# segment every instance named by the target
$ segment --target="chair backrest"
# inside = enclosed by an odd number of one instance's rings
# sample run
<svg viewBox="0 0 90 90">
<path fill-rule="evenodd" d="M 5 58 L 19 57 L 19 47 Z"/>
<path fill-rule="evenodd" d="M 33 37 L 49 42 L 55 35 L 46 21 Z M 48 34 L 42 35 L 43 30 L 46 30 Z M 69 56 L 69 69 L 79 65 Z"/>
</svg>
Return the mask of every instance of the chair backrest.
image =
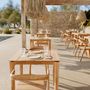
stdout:
<svg viewBox="0 0 90 90">
<path fill-rule="evenodd" d="M 44 37 L 49 37 L 50 35 L 51 34 L 47 34 L 43 33 L 44 34 L 37 34 L 37 37 L 41 38 Z"/>
<path fill-rule="evenodd" d="M 35 43 L 39 46 L 43 46 L 47 45 L 48 49 L 51 50 L 51 40 L 39 40 Z"/>
<path fill-rule="evenodd" d="M 87 46 L 89 42 L 87 38 L 79 38 L 80 43 L 83 45 Z"/>
</svg>

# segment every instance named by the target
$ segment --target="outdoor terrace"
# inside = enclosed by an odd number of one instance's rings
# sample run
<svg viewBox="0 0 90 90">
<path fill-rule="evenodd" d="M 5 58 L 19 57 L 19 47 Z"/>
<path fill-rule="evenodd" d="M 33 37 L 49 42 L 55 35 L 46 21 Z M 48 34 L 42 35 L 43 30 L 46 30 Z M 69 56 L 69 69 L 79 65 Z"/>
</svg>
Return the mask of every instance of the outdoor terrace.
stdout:
<svg viewBox="0 0 90 90">
<path fill-rule="evenodd" d="M 54 47 L 53 48 L 57 49 L 57 54 L 58 52 L 60 62 L 59 69 L 59 86 L 58 84 L 59 89 L 57 90 L 90 90 L 90 79 L 89 81 L 90 75 L 90 59 L 88 58 L 83 58 L 83 60 L 84 61 L 80 62 L 80 58 L 76 57 L 73 54 L 73 50 L 71 45 L 68 49 L 67 47 L 66 49 L 65 42 L 62 41 L 61 38 L 51 38 L 53 39 L 53 43 Z M 21 48 L 21 44 L 20 39 L 21 41 L 21 35 L 16 35 L 4 41 L 0 42 L 0 67 L 2 67 L 0 71 L 1 75 L 0 76 L 1 83 L 0 81 L 1 86 L 0 89 L 3 90 L 10 90 L 10 77 L 9 66 L 8 64 L 11 57 L 12 56 Z M 50 90 L 53 90 L 52 83 L 52 71 L 50 77 L 51 77 L 50 82 Z M 33 86 L 32 89 L 30 86 L 26 86 L 27 88 L 30 87 L 30 89 L 28 90 L 32 90 Z M 29 38 L 31 37 L 27 36 L 27 40 L 29 40 Z M 37 89 L 37 90 L 41 90 L 39 86 Z M 21 84 L 18 86 L 22 88 L 22 85 Z M 27 43 L 28 47 L 30 46 Z M 40 71 L 41 72 L 42 68 Z M 36 90 L 36 86 L 35 89 Z M 52 67 L 51 68 L 52 70 Z M 35 70 L 34 71 L 35 73 Z"/>
</svg>

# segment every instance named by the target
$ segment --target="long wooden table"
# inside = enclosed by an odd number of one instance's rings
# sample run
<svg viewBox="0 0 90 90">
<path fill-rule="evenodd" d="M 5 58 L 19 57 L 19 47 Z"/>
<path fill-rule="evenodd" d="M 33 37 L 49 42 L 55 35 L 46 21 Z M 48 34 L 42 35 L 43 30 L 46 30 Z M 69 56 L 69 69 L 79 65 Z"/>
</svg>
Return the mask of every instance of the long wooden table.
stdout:
<svg viewBox="0 0 90 90">
<path fill-rule="evenodd" d="M 59 59 L 56 51 L 54 50 L 52 50 L 51 53 L 52 58 L 51 59 L 47 59 L 45 58 L 38 60 L 40 59 L 35 60 L 37 59 L 34 60 L 34 59 L 27 58 L 29 57 L 23 57 L 25 58 L 21 57 L 21 53 L 19 52 L 17 52 L 15 56 L 10 60 L 10 71 L 11 73 L 14 68 L 15 64 L 22 64 L 20 63 L 25 64 L 34 64 L 34 65 L 38 64 L 45 65 L 43 64 L 48 65 L 53 65 L 53 72 L 54 86 L 54 90 L 58 90 L 58 84 L 59 80 L 58 82 L 59 68 Z"/>
</svg>

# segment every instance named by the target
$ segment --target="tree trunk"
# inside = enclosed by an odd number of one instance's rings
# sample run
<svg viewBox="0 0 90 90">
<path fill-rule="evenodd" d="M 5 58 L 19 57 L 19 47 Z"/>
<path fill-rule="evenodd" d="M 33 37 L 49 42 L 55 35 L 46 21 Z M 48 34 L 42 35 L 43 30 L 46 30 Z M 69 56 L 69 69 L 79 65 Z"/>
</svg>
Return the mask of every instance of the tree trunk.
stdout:
<svg viewBox="0 0 90 90">
<path fill-rule="evenodd" d="M 25 11 L 24 5 L 24 1 L 26 0 L 21 0 L 21 20 L 22 32 L 22 48 L 26 48 L 26 23 L 25 16 L 25 12 L 24 9 Z"/>
</svg>

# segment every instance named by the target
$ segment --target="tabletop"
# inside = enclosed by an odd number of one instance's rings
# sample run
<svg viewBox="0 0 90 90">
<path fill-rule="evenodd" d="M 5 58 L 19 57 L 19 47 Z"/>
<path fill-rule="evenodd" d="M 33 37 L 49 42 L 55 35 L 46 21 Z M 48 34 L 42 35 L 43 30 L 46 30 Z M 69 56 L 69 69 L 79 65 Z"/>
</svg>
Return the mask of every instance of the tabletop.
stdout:
<svg viewBox="0 0 90 90">
<path fill-rule="evenodd" d="M 28 55 L 24 55 L 23 57 L 21 50 L 20 50 L 9 60 L 12 61 L 29 61 L 27 60 L 31 61 L 40 62 L 38 61 L 42 62 L 49 61 L 47 62 L 52 62 L 56 61 L 59 62 L 59 57 L 56 50 L 52 50 L 46 53 L 50 53 L 47 55 L 51 55 L 47 57 L 44 57 L 44 55 L 43 51 L 41 51 L 41 55 L 40 53 L 38 54 L 38 53 L 38 52 L 33 52 L 32 53 L 29 57 Z M 31 55 L 32 57 L 32 55 L 40 55 L 41 57 L 39 58 L 30 58 Z M 34 54 L 36 53 L 37 53 L 37 54 Z"/>
</svg>

